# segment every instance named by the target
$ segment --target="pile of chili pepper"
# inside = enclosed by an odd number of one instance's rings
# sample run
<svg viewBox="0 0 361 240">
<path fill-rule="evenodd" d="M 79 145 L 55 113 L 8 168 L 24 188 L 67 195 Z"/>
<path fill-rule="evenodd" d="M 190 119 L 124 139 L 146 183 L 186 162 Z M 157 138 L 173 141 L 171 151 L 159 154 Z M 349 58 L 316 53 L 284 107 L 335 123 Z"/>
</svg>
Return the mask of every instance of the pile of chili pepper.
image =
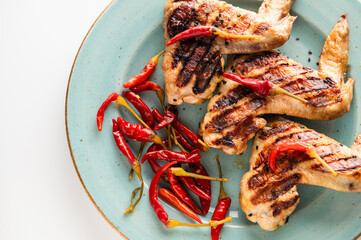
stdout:
<svg viewBox="0 0 361 240">
<path fill-rule="evenodd" d="M 211 201 L 211 181 L 228 181 L 220 173 L 220 178 L 209 177 L 207 172 L 201 161 L 200 151 L 209 151 L 208 147 L 197 134 L 193 133 L 187 126 L 177 120 L 178 114 L 176 106 L 164 104 L 165 97 L 164 90 L 157 84 L 148 80 L 149 76 L 154 72 L 160 57 L 164 51 L 151 59 L 142 72 L 125 83 L 122 87 L 129 88 L 129 91 L 122 91 L 122 97 L 117 93 L 110 94 L 100 107 L 97 113 L 97 124 L 99 132 L 103 130 L 104 114 L 109 105 L 114 102 L 128 109 L 138 120 L 141 124 L 128 122 L 122 117 L 113 118 L 113 136 L 117 147 L 128 160 L 131 167 L 130 180 L 134 171 L 142 184 L 131 193 L 131 205 L 125 210 L 125 214 L 132 212 L 141 199 L 144 189 L 144 183 L 140 163 L 148 162 L 155 175 L 150 185 L 149 192 L 149 200 L 159 219 L 168 228 L 179 226 L 204 227 L 208 226 L 212 227 L 212 232 L 220 228 L 226 222 L 230 222 L 233 218 L 220 214 L 204 225 L 198 215 L 204 215 L 208 213 Z M 172 205 L 198 223 L 194 224 L 182 223 L 172 219 L 168 219 L 168 215 L 158 200 L 158 195 L 164 200 Z M 163 113 L 156 108 L 152 112 L 138 94 L 145 91 L 154 91 L 161 102 Z M 125 139 L 126 138 L 141 142 L 137 158 L 132 152 Z M 188 194 L 186 189 L 194 193 L 200 199 L 200 208 Z M 161 178 L 169 184 L 169 189 L 163 188 L 156 189 Z M 152 143 L 144 155 L 142 153 L 147 141 Z M 165 131 L 167 138 L 163 140 L 157 131 Z M 184 171 L 181 165 L 188 165 L 191 172 Z M 173 145 L 178 146 L 181 152 L 173 151 Z M 159 160 L 169 161 L 164 166 L 160 165 Z M 139 112 L 139 116 L 128 103 L 129 103 Z M 133 200 L 139 195 L 136 201 Z"/>
</svg>

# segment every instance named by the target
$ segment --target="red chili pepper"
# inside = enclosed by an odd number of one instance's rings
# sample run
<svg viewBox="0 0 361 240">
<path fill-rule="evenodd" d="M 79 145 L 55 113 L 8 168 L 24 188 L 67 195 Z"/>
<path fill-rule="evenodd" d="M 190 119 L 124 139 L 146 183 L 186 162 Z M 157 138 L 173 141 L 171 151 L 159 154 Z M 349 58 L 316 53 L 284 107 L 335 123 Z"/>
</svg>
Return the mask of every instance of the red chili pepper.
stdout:
<svg viewBox="0 0 361 240">
<path fill-rule="evenodd" d="M 125 215 L 126 214 L 130 212 L 133 212 L 133 210 L 139 202 L 142 196 L 144 187 L 144 184 L 141 172 L 141 166 L 130 149 L 125 140 L 119 129 L 118 125 L 115 119 L 113 119 L 113 136 L 117 146 L 120 151 L 127 157 L 130 164 L 132 168 L 137 175 L 141 183 L 139 198 L 137 200 L 133 205 L 133 202 L 129 208 L 125 211 Z"/>
<path fill-rule="evenodd" d="M 180 132 L 187 136 L 194 146 L 202 151 L 208 151 L 209 149 L 209 147 L 203 143 L 203 142 L 199 136 L 194 133 L 186 126 L 178 121 L 174 121 L 173 124 L 176 129 Z M 202 143 L 204 144 L 201 144 Z"/>
<path fill-rule="evenodd" d="M 189 150 L 194 150 L 194 148 L 176 129 L 174 129 L 177 139 L 182 146 Z M 158 109 L 154 109 L 152 112 L 153 115 L 157 122 L 161 121 L 163 119 L 163 115 L 161 113 Z"/>
<path fill-rule="evenodd" d="M 306 103 L 308 102 L 304 99 L 296 96 L 283 89 L 268 81 L 265 81 L 251 78 L 247 78 L 231 73 L 223 73 L 224 77 L 241 84 L 250 88 L 256 92 L 262 95 L 269 96 L 267 95 L 283 94 L 296 99 L 302 102 Z"/>
<path fill-rule="evenodd" d="M 168 180 L 171 187 L 171 188 L 175 194 L 177 196 L 190 208 L 195 212 L 199 214 L 202 214 L 202 211 L 200 210 L 181 185 L 177 177 L 173 174 L 172 173 L 170 169 L 168 171 Z"/>
<path fill-rule="evenodd" d="M 131 87 L 130 90 L 134 92 L 151 91 L 158 91 L 163 89 L 157 84 L 153 82 L 149 81 L 146 81 L 138 85 Z"/>
<path fill-rule="evenodd" d="M 118 93 L 113 92 L 113 93 L 109 95 L 107 99 L 103 102 L 97 113 L 97 122 L 98 130 L 101 131 L 102 131 L 102 126 L 104 118 L 104 113 L 111 102 L 115 101 L 119 95 Z"/>
<path fill-rule="evenodd" d="M 125 83 L 123 85 L 124 88 L 129 88 L 140 84 L 147 80 L 151 74 L 155 71 L 156 67 L 157 67 L 158 61 L 160 57 L 165 51 L 164 50 L 152 58 L 150 60 L 146 66 L 144 68 L 141 73 L 133 77 Z"/>
<path fill-rule="evenodd" d="M 148 142 L 154 142 L 158 144 L 162 144 L 162 139 L 152 130 L 148 128 L 144 128 L 142 125 L 138 124 L 132 124 L 126 121 L 123 118 L 119 117 L 117 119 L 118 126 L 123 134 L 127 136 L 127 137 L 137 141 Z"/>
<path fill-rule="evenodd" d="M 175 195 L 170 191 L 166 189 L 162 188 L 161 187 L 158 191 L 159 196 L 174 206 L 185 214 L 202 224 L 202 222 L 198 215 L 193 211 L 184 203 Z"/>
<path fill-rule="evenodd" d="M 162 150 L 150 152 L 146 153 L 143 157 L 140 163 L 144 163 L 144 161 L 151 158 L 159 160 L 173 161 L 177 161 L 180 163 L 199 163 L 201 159 L 200 157 L 199 150 L 197 149 L 189 153 L 185 152 L 177 152 L 166 150 Z"/>
<path fill-rule="evenodd" d="M 152 128 L 154 127 L 154 118 L 151 111 L 148 106 L 144 103 L 138 95 L 131 91 L 123 91 L 123 94 L 126 99 L 137 109 L 140 114 L 142 118 L 149 127 Z"/>
<path fill-rule="evenodd" d="M 179 178 L 180 180 L 184 185 L 187 188 L 195 194 L 200 197 L 207 200 L 211 200 L 211 196 L 210 196 L 200 188 L 196 185 L 193 179 L 189 177 L 184 177 L 180 176 Z"/>
<path fill-rule="evenodd" d="M 149 157 L 148 162 L 149 164 L 154 173 L 157 173 L 161 168 L 161 167 L 156 159 L 150 158 Z M 155 143 L 148 148 L 147 152 L 151 152 L 161 150 L 164 148 L 160 145 Z M 165 181 L 168 181 L 167 175 L 163 174 L 162 177 Z M 166 145 L 168 144 L 168 140 L 163 140 L 163 144 Z"/>
<path fill-rule="evenodd" d="M 195 179 L 196 184 L 205 192 L 210 196 L 211 196 L 211 181 L 203 179 Z M 189 164 L 190 170 L 194 173 L 206 176 L 209 176 L 206 170 L 202 164 L 200 163 L 196 164 Z M 202 211 L 204 215 L 208 213 L 210 206 L 211 200 L 207 200 L 202 198 L 199 198 L 202 207 Z"/>
<path fill-rule="evenodd" d="M 178 114 L 178 110 L 177 110 L 176 106 L 172 105 L 168 105 L 166 108 L 166 111 L 164 116 L 161 121 L 160 120 L 158 124 L 154 129 L 154 130 L 158 130 L 163 128 L 174 122 L 177 118 Z"/>
<path fill-rule="evenodd" d="M 159 204 L 157 193 L 157 187 L 159 180 L 164 172 L 168 170 L 168 168 L 177 163 L 178 162 L 174 161 L 169 163 L 168 163 L 161 168 L 156 174 L 152 180 L 152 181 L 149 188 L 149 197 L 150 203 L 153 208 L 159 219 L 163 224 L 167 226 L 168 220 L 168 215 L 160 203 Z"/>
<path fill-rule="evenodd" d="M 272 149 L 272 150 L 269 156 L 269 164 L 270 168 L 274 171 L 276 171 L 276 167 L 275 165 L 277 157 L 280 152 L 284 152 L 293 150 L 294 151 L 300 151 L 305 153 L 319 161 L 322 165 L 330 171 L 333 175 L 337 175 L 337 173 L 319 156 L 316 151 L 314 147 L 305 143 L 301 142 L 287 142 L 279 145 Z"/>
<path fill-rule="evenodd" d="M 218 35 L 226 38 L 237 39 L 252 39 L 261 38 L 261 36 L 253 35 L 234 35 L 218 29 L 212 26 L 198 26 L 200 27 L 196 27 L 188 29 L 178 34 L 171 39 L 166 45 L 167 46 L 171 45 L 181 40 L 197 37 L 204 36 L 214 35 Z"/>
<path fill-rule="evenodd" d="M 212 220 L 216 220 L 217 221 L 225 219 L 226 217 L 227 212 L 231 204 L 231 200 L 227 194 L 225 193 L 222 182 L 220 182 L 220 191 L 219 200 L 212 216 Z M 212 240 L 218 240 L 219 238 L 220 233 L 223 227 L 223 223 L 215 228 L 211 228 L 211 234 Z M 222 178 L 222 173 L 218 155 L 216 157 L 219 170 L 219 177 Z"/>
<path fill-rule="evenodd" d="M 113 133 L 114 139 L 118 148 L 128 159 L 130 164 L 133 166 L 133 164 L 139 163 L 136 159 L 134 155 L 129 147 L 126 142 L 123 136 L 119 130 L 118 124 L 117 123 L 115 119 L 113 119 Z"/>
</svg>

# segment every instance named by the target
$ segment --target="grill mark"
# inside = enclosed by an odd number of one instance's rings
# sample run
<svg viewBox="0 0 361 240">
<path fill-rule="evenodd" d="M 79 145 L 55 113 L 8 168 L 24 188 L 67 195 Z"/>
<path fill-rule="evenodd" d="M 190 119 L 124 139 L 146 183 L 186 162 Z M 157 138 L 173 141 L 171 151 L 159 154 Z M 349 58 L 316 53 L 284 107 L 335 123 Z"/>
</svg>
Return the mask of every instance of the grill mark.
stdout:
<svg viewBox="0 0 361 240">
<path fill-rule="evenodd" d="M 195 2 L 186 2 L 177 7 L 172 13 L 168 21 L 167 27 L 168 29 L 168 33 L 170 37 L 171 38 L 178 34 L 178 33 L 182 32 L 186 30 L 190 27 L 191 23 L 191 18 L 192 20 L 195 11 L 192 11 L 193 6 L 194 8 Z"/>
<path fill-rule="evenodd" d="M 201 4 L 197 10 L 198 15 L 198 19 L 201 19 L 204 23 L 208 22 L 208 18 L 210 13 L 214 11 L 215 6 L 208 3 L 209 2 L 203 2 L 205 3 Z"/>
<path fill-rule="evenodd" d="M 251 77 L 263 80 L 271 81 L 273 83 L 279 85 L 284 84 L 282 85 L 286 84 L 296 76 L 299 75 L 303 75 L 313 71 L 314 70 L 301 66 L 303 65 L 296 64 L 290 65 L 289 63 L 280 61 L 282 62 L 278 62 L 274 65 L 268 66 L 268 69 L 264 72 L 260 74 L 255 76 L 251 76 Z"/>
<path fill-rule="evenodd" d="M 308 101 L 307 105 L 309 105 L 313 107 L 324 107 L 330 105 L 335 104 L 339 102 L 342 102 L 342 98 L 340 95 L 340 89 L 327 89 L 326 91 L 322 91 L 315 95 L 308 97 L 304 98 Z"/>
<path fill-rule="evenodd" d="M 194 48 L 194 49 L 192 53 L 189 57 L 186 56 L 182 58 L 183 66 L 178 76 L 177 83 L 175 84 L 179 87 L 182 87 L 188 84 L 188 83 L 191 79 L 198 65 L 202 62 L 204 57 L 207 53 L 211 47 L 211 45 L 205 44 L 203 43 L 205 42 L 199 42 L 198 46 Z"/>
<path fill-rule="evenodd" d="M 245 87 L 241 85 L 236 86 L 238 87 L 231 89 L 233 90 L 228 91 L 227 95 L 224 95 L 217 101 L 215 103 L 212 110 L 214 111 L 223 109 L 236 103 L 241 99 L 247 96 L 251 93 L 253 93 L 252 89 Z"/>
<path fill-rule="evenodd" d="M 273 217 L 274 217 L 278 216 L 281 212 L 281 211 L 289 208 L 295 204 L 296 204 L 299 198 L 299 195 L 296 195 L 296 196 L 292 198 L 287 201 L 280 201 L 275 203 L 271 205 L 271 208 L 274 209 L 273 213 Z"/>
<path fill-rule="evenodd" d="M 257 205 L 261 203 L 273 201 L 283 194 L 290 190 L 294 185 L 296 185 L 301 177 L 301 175 L 296 173 L 286 177 L 284 175 L 275 177 L 272 178 L 273 182 L 270 182 L 266 185 L 264 185 L 264 188 L 258 189 L 255 194 L 250 200 L 252 204 Z"/>
<path fill-rule="evenodd" d="M 267 22 L 263 22 L 261 23 L 257 26 L 253 32 L 254 35 L 260 35 L 265 32 L 270 28 L 270 26 Z"/>
<path fill-rule="evenodd" d="M 215 145 L 221 145 L 233 147 L 235 144 L 235 142 L 233 142 L 233 139 L 238 136 L 246 136 L 246 138 L 252 133 L 256 132 L 259 128 L 256 121 L 255 122 L 253 117 L 247 117 L 246 119 L 236 125 L 235 129 L 226 133 L 223 137 L 212 142 Z"/>
<path fill-rule="evenodd" d="M 243 61 L 238 63 L 236 66 L 236 70 L 240 73 L 249 72 L 253 69 L 258 68 L 262 68 L 268 66 L 274 65 L 276 62 L 290 59 L 285 55 L 281 53 L 277 52 L 263 52 L 261 53 L 253 54 Z"/>
<path fill-rule="evenodd" d="M 180 45 L 180 47 L 176 49 L 174 53 L 172 54 L 173 58 L 172 65 L 172 69 L 176 68 L 179 62 L 183 62 L 191 56 L 195 49 L 196 48 L 198 47 L 199 43 L 200 42 L 193 40 L 195 39 L 187 39 L 189 40 L 184 40 Z"/>
<path fill-rule="evenodd" d="M 221 62 L 223 57 L 222 56 L 219 51 L 216 51 L 212 57 L 210 52 L 206 54 L 206 56 L 202 60 L 197 67 L 195 71 L 196 79 L 195 84 L 192 90 L 194 94 L 203 93 L 209 86 L 209 84 L 212 78 L 216 75 L 218 76 L 222 74 L 222 66 Z"/>
<path fill-rule="evenodd" d="M 213 118 L 207 125 L 207 128 L 209 128 L 209 131 L 215 132 L 219 132 L 223 129 L 227 128 L 240 122 L 241 119 L 246 119 L 247 116 L 252 116 L 256 114 L 256 110 L 262 107 L 266 104 L 266 102 L 264 98 L 254 98 L 247 102 L 245 103 L 241 106 L 235 106 L 232 108 L 227 109 L 223 111 L 218 115 Z M 238 113 L 238 117 L 233 117 L 232 114 L 241 112 L 243 116 L 244 117 L 240 118 Z"/>
<path fill-rule="evenodd" d="M 224 108 L 236 103 L 241 99 L 248 95 L 249 94 L 254 92 L 249 88 L 241 85 L 238 85 L 237 87 L 231 90 L 225 95 L 217 101 L 216 102 L 213 107 L 213 110 L 217 110 L 224 109 Z"/>
<path fill-rule="evenodd" d="M 230 32 L 238 34 L 241 34 L 245 32 L 252 24 L 254 17 L 247 13 L 247 14 L 242 15 L 237 21 L 233 21 L 233 31 L 230 31 Z"/>
<path fill-rule="evenodd" d="M 276 134 L 280 134 L 295 128 L 298 127 L 298 126 L 290 124 L 279 124 L 269 130 L 262 129 L 259 135 L 259 137 L 261 140 L 265 140 L 269 137 Z"/>
<path fill-rule="evenodd" d="M 318 91 L 328 89 L 333 89 L 336 85 L 336 84 L 333 80 L 328 77 L 324 79 L 313 77 L 308 77 L 304 78 L 299 78 L 287 83 L 283 86 L 280 86 L 284 89 L 292 93 L 297 94 L 309 92 Z"/>
<path fill-rule="evenodd" d="M 357 168 L 361 167 L 361 159 L 357 156 L 349 156 L 351 157 L 341 158 L 335 159 L 326 161 L 326 159 L 324 159 L 336 172 L 340 172 L 352 170 Z M 310 167 L 313 169 L 322 172 L 330 172 L 321 164 L 315 164 Z"/>
<path fill-rule="evenodd" d="M 333 156 L 340 151 L 340 147 L 341 146 L 330 143 L 332 144 L 326 145 L 321 145 L 316 147 L 316 150 L 318 154 L 321 158 L 331 157 Z"/>
</svg>

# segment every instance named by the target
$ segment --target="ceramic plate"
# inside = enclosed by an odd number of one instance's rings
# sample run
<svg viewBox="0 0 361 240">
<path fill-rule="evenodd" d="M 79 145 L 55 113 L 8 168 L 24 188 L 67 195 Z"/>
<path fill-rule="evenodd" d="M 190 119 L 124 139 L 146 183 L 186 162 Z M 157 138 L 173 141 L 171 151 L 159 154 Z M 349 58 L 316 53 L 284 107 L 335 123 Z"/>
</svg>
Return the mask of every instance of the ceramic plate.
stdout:
<svg viewBox="0 0 361 240">
<path fill-rule="evenodd" d="M 112 92 L 121 92 L 122 83 L 139 72 L 152 56 L 164 49 L 162 22 L 165 0 L 150 0 L 125 1 L 120 0 L 112 2 L 96 21 L 86 37 L 76 57 L 70 78 L 67 95 L 66 116 L 68 140 L 75 167 L 84 186 L 91 199 L 110 224 L 125 237 L 131 239 L 173 239 L 182 240 L 210 239 L 210 228 L 186 228 L 166 229 L 157 219 L 148 201 L 148 188 L 153 174 L 147 163 L 142 167 L 145 180 L 145 195 L 133 214 L 125 216 L 123 212 L 129 204 L 131 191 L 140 185 L 137 179 L 128 180 L 129 166 L 125 157 L 121 156 L 114 143 L 111 130 L 111 119 L 120 115 L 131 121 L 136 122 L 129 113 L 114 104 L 106 111 L 103 132 L 99 133 L 96 127 L 96 113 L 103 100 Z M 361 193 L 342 193 L 318 187 L 302 185 L 297 188 L 302 199 L 286 225 L 273 232 L 264 231 L 257 225 L 247 220 L 238 203 L 239 185 L 241 177 L 248 170 L 249 150 L 241 155 L 228 156 L 217 150 L 212 150 L 202 154 L 202 160 L 211 175 L 218 176 L 214 155 L 219 153 L 222 161 L 224 175 L 229 177 L 229 182 L 224 185 L 232 200 L 230 214 L 234 220 L 229 224 L 225 224 L 221 239 L 354 239 L 361 231 Z M 292 10 L 292 15 L 297 16 L 290 39 L 280 50 L 305 65 L 315 69 L 326 36 L 343 13 L 347 12 L 350 25 L 350 48 L 348 77 L 361 78 L 360 61 L 361 50 L 360 41 L 361 3 L 356 0 L 341 1 L 335 0 L 297 0 Z M 360 106 L 360 83 L 356 80 L 353 100 L 350 112 L 336 120 L 324 122 L 298 119 L 296 120 L 327 135 L 346 145 L 350 146 L 360 130 L 361 117 Z M 185 104 L 178 107 L 181 121 L 192 128 L 196 132 L 200 121 L 206 111 L 206 104 L 195 106 Z M 256 11 L 262 1 L 240 0 L 228 1 L 237 6 Z M 160 108 L 159 104 L 153 93 L 142 95 L 148 104 Z M 151 77 L 152 80 L 164 86 L 162 72 L 160 66 Z M 213 194 L 211 206 L 215 206 L 217 202 L 219 183 L 212 183 Z M 188 220 L 166 205 L 170 217 L 185 221 Z M 209 214 L 201 218 L 205 223 L 209 220 L 214 209 L 211 207 Z M 137 152 L 140 143 L 130 142 L 130 146 Z"/>
</svg>

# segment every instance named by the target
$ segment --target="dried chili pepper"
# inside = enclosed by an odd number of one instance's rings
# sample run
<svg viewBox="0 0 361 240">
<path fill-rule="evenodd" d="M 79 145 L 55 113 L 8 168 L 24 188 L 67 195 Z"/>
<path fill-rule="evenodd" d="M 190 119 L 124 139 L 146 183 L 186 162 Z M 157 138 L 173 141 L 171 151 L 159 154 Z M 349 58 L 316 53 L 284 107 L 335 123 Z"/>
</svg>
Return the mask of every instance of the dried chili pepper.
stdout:
<svg viewBox="0 0 361 240">
<path fill-rule="evenodd" d="M 143 82 L 143 83 L 130 88 L 130 90 L 134 92 L 151 91 L 155 91 L 161 103 L 163 110 L 165 111 L 164 101 L 165 97 L 165 94 L 163 89 L 157 84 L 153 82 L 149 81 L 148 81 Z"/>
<path fill-rule="evenodd" d="M 180 163 L 199 163 L 200 161 L 200 157 L 199 150 L 197 149 L 195 150 L 194 150 L 190 153 L 181 152 L 177 152 L 166 150 L 162 150 L 150 152 L 146 153 L 143 157 L 140 163 L 144 163 L 144 161 L 151 158 L 160 160 L 173 161 L 177 161 Z"/>
<path fill-rule="evenodd" d="M 153 208 L 159 219 L 163 224 L 167 226 L 168 222 L 168 215 L 161 204 L 159 203 L 157 193 L 157 187 L 159 180 L 160 179 L 162 175 L 168 168 L 177 163 L 178 162 L 175 161 L 168 163 L 161 168 L 156 174 L 152 180 L 149 189 L 149 199 L 150 203 Z"/>
<path fill-rule="evenodd" d="M 154 173 L 157 173 L 160 169 L 161 167 L 156 159 L 150 158 L 149 157 L 148 162 L 149 164 Z M 161 150 L 164 148 L 160 145 L 155 143 L 148 148 L 147 152 L 151 152 Z M 168 181 L 168 177 L 164 174 L 163 173 L 162 178 L 166 181 Z M 168 140 L 163 140 L 163 144 L 166 145 L 168 144 Z"/>
<path fill-rule="evenodd" d="M 277 156 L 280 152 L 293 151 L 300 151 L 305 153 L 319 161 L 322 165 L 330 171 L 333 175 L 337 175 L 337 173 L 319 156 L 316 151 L 315 147 L 312 146 L 302 142 L 287 142 L 279 145 L 272 149 L 272 150 L 269 156 L 269 165 L 272 170 L 275 171 L 276 169 L 275 163 L 276 163 Z"/>
<path fill-rule="evenodd" d="M 157 173 L 153 179 L 150 185 L 149 190 L 149 197 L 150 203 L 152 207 L 157 215 L 158 218 L 167 228 L 171 228 L 179 226 L 200 227 L 206 227 L 211 226 L 209 227 L 215 228 L 221 224 L 232 221 L 232 217 L 227 217 L 226 219 L 219 221 L 214 221 L 210 220 L 208 224 L 190 224 L 179 222 L 173 219 L 168 219 L 168 215 L 161 204 L 158 202 L 157 187 L 158 183 L 161 176 L 168 168 L 177 163 L 176 161 L 167 164 L 162 167 Z"/>
<path fill-rule="evenodd" d="M 137 141 L 148 142 L 153 142 L 159 144 L 164 147 L 165 147 L 163 143 L 161 138 L 152 130 L 151 129 L 142 127 L 142 125 L 138 124 L 132 124 L 126 121 L 123 118 L 119 117 L 117 119 L 117 123 L 119 128 L 123 134 L 127 136 L 127 137 Z"/>
<path fill-rule="evenodd" d="M 208 151 L 210 148 L 201 140 L 199 136 L 194 133 L 186 126 L 178 121 L 174 121 L 173 124 L 173 125 L 177 130 L 185 135 L 191 141 L 194 146 L 202 151 Z"/>
<path fill-rule="evenodd" d="M 157 190 L 160 197 L 161 197 L 168 202 L 181 211 L 185 214 L 202 224 L 202 222 L 198 215 L 193 211 L 184 203 L 176 196 L 170 191 L 166 189 L 162 188 L 161 188 Z"/>
<path fill-rule="evenodd" d="M 196 185 L 193 179 L 189 177 L 184 177 L 180 176 L 179 178 L 180 180 L 184 185 L 187 188 L 195 194 L 200 197 L 204 199 L 211 200 L 211 196 L 206 193 L 200 188 Z"/>
<path fill-rule="evenodd" d="M 177 196 L 190 208 L 195 212 L 199 214 L 202 214 L 202 212 L 197 206 L 194 202 L 189 196 L 180 183 L 177 177 L 173 174 L 171 170 L 169 168 L 168 173 L 168 180 L 171 187 L 171 188 L 175 194 Z"/>
<path fill-rule="evenodd" d="M 142 118 L 145 122 L 150 128 L 153 128 L 155 123 L 154 120 L 154 118 L 151 111 L 147 105 L 143 102 L 139 95 L 138 95 L 131 91 L 123 91 L 123 94 L 126 99 L 137 109 L 140 114 Z"/>
<path fill-rule="evenodd" d="M 176 138 L 182 146 L 189 150 L 194 150 L 194 148 L 176 129 L 174 129 L 176 137 Z M 158 109 L 154 109 L 152 112 L 152 113 L 154 117 L 158 122 L 162 120 L 163 119 L 163 115 L 161 113 Z M 168 134 L 170 134 L 169 132 Z"/>
<path fill-rule="evenodd" d="M 211 183 L 209 180 L 199 179 L 195 179 L 196 184 L 206 193 L 210 196 L 211 196 Z M 206 170 L 202 164 L 201 163 L 197 163 L 195 164 L 189 164 L 190 170 L 194 173 L 206 176 L 209 176 Z M 211 200 L 207 200 L 203 198 L 200 197 L 199 199 L 201 204 L 202 210 L 202 211 L 204 215 L 208 213 L 210 206 Z"/>
<path fill-rule="evenodd" d="M 283 94 L 298 100 L 304 103 L 308 103 L 306 102 L 308 101 L 293 94 L 292 94 L 285 90 L 268 81 L 265 81 L 251 78 L 247 78 L 231 73 L 223 73 L 224 77 L 241 84 L 250 88 L 256 92 L 262 95 L 268 96 L 269 95 Z"/>
<path fill-rule="evenodd" d="M 115 119 L 113 119 L 113 136 L 115 141 L 118 148 L 127 158 L 132 168 L 137 175 L 139 179 L 141 182 L 141 186 L 140 193 L 139 197 L 136 202 L 129 207 L 125 212 L 125 214 L 132 212 L 135 207 L 139 202 L 142 196 L 144 187 L 144 184 L 141 172 L 141 166 L 130 149 L 125 140 L 119 129 L 118 125 Z"/>
<path fill-rule="evenodd" d="M 227 211 L 228 211 L 231 204 L 231 198 L 226 194 L 224 190 L 223 184 L 224 183 L 220 182 L 220 191 L 219 200 L 217 204 L 211 219 L 219 221 L 225 219 L 226 217 Z M 215 228 L 211 228 L 211 234 L 212 240 L 217 240 L 219 239 L 219 235 L 223 227 L 223 223 L 222 225 L 220 225 Z M 222 178 L 222 173 L 218 155 L 216 155 L 216 158 L 219 171 L 219 177 Z"/>
<path fill-rule="evenodd" d="M 102 104 L 97 113 L 97 122 L 98 130 L 101 131 L 102 131 L 102 126 L 104 118 L 104 113 L 111 102 L 115 101 L 119 96 L 119 94 L 114 92 L 107 97 L 107 98 Z"/>
<path fill-rule="evenodd" d="M 200 27 L 196 27 L 188 29 L 178 34 L 171 39 L 166 45 L 167 46 L 171 45 L 181 40 L 197 37 L 204 36 L 217 35 L 225 38 L 236 39 L 257 39 L 261 38 L 261 36 L 253 35 L 239 35 L 231 34 L 216 28 L 212 26 L 198 26 Z"/>
<path fill-rule="evenodd" d="M 177 118 L 178 114 L 178 110 L 177 110 L 176 106 L 172 105 L 168 105 L 166 108 L 166 111 L 164 117 L 160 120 L 158 124 L 154 129 L 154 130 L 158 130 L 163 128 L 174 122 Z"/>
<path fill-rule="evenodd" d="M 160 57 L 165 51 L 164 50 L 152 58 L 150 60 L 146 66 L 144 68 L 141 73 L 133 77 L 125 83 L 123 85 L 124 88 L 129 88 L 140 84 L 147 80 L 151 74 L 155 71 L 156 67 L 157 67 L 158 61 Z"/>
</svg>

